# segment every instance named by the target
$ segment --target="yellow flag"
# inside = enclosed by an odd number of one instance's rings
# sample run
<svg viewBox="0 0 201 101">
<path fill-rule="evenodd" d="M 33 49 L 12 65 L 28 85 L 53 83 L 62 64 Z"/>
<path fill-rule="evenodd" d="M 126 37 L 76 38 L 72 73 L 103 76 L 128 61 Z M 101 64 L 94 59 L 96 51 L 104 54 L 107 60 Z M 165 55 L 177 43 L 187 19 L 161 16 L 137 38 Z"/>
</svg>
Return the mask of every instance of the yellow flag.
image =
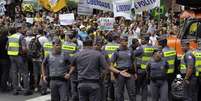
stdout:
<svg viewBox="0 0 201 101">
<path fill-rule="evenodd" d="M 67 5 L 67 0 L 38 0 L 38 3 L 44 7 L 45 8 L 53 12 L 57 12 L 63 8 Z"/>
</svg>

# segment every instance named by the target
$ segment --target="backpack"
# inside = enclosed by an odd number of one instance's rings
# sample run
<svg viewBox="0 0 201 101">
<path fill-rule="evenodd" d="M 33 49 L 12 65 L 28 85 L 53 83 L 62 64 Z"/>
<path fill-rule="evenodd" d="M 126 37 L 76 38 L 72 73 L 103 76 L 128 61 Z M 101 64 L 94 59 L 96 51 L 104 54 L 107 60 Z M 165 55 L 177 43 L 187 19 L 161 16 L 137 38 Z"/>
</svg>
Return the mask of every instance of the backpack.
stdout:
<svg viewBox="0 0 201 101">
<path fill-rule="evenodd" d="M 39 37 L 37 37 L 35 36 L 30 42 L 29 47 L 28 45 L 29 51 L 29 53 L 28 53 L 30 57 L 35 58 L 40 58 L 42 55 L 42 46 L 39 41 Z"/>
</svg>

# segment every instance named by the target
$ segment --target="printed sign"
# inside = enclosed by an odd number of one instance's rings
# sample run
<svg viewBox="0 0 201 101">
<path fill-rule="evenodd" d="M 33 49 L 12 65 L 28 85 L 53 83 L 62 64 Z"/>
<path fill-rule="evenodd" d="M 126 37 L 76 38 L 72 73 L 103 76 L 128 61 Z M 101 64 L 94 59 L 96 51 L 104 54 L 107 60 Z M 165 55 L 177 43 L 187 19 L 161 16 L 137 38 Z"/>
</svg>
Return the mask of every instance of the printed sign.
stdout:
<svg viewBox="0 0 201 101">
<path fill-rule="evenodd" d="M 72 25 L 74 23 L 75 17 L 74 19 L 74 14 L 72 13 L 68 14 L 60 14 L 59 17 L 60 25 Z"/>
<path fill-rule="evenodd" d="M 112 0 L 87 0 L 88 7 L 101 10 L 108 11 L 113 11 L 113 7 Z M 81 1 L 82 0 L 80 0 L 80 1 Z"/>
<path fill-rule="evenodd" d="M 78 14 L 79 15 L 92 15 L 93 13 L 93 9 L 88 7 L 87 0 L 80 0 L 78 4 L 78 12 L 77 10 Z"/>
<path fill-rule="evenodd" d="M 160 0 L 136 0 L 134 1 L 132 7 L 133 5 L 132 9 L 133 7 L 135 11 L 138 12 L 152 9 L 156 7 L 160 7 Z"/>
<path fill-rule="evenodd" d="M 118 17 L 121 16 L 126 18 L 127 19 L 131 20 L 132 19 L 131 16 L 132 3 L 131 0 L 115 0 L 113 3 L 113 5 L 114 17 Z"/>
<path fill-rule="evenodd" d="M 99 29 L 102 30 L 113 30 L 113 26 L 115 22 L 115 19 L 113 18 L 99 18 L 98 23 L 99 25 Z"/>
</svg>

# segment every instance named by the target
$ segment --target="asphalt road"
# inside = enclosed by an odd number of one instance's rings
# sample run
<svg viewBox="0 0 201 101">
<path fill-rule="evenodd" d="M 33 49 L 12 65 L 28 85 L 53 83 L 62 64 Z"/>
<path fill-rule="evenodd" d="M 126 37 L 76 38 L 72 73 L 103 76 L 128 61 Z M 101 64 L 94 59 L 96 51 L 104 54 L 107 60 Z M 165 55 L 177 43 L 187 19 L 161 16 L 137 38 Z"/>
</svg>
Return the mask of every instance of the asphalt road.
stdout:
<svg viewBox="0 0 201 101">
<path fill-rule="evenodd" d="M 0 93 L 0 101 L 50 101 L 50 95 L 41 96 L 38 94 L 34 94 L 29 96 L 17 95 L 19 96 L 14 96 L 10 93 Z M 140 97 L 141 98 L 138 94 L 137 99 L 137 101 L 140 101 Z M 126 100 L 124 101 L 130 101 L 128 100 L 124 99 Z M 152 101 L 150 99 L 147 101 Z"/>
</svg>

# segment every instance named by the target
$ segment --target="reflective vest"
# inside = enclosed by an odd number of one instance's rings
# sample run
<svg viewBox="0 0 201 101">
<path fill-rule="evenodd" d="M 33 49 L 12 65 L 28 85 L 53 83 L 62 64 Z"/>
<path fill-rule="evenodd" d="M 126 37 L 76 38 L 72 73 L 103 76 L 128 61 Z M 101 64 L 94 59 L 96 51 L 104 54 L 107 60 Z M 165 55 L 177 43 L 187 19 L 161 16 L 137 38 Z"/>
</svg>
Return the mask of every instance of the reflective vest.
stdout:
<svg viewBox="0 0 201 101">
<path fill-rule="evenodd" d="M 69 53 L 70 56 L 74 56 L 74 52 L 75 53 L 77 49 L 75 44 L 65 44 L 65 42 L 62 46 L 62 51 L 65 53 Z"/>
<path fill-rule="evenodd" d="M 144 51 L 142 55 L 141 69 L 145 70 L 147 66 L 147 64 L 151 59 L 153 53 L 155 49 L 153 46 L 147 46 L 147 45 L 143 47 L 143 51 Z"/>
<path fill-rule="evenodd" d="M 167 49 L 169 50 L 165 50 L 164 49 L 163 54 L 168 63 L 169 67 L 168 71 L 167 69 L 167 74 L 169 74 L 174 73 L 175 67 L 175 63 L 176 51 L 173 49 Z"/>
<path fill-rule="evenodd" d="M 46 57 L 49 53 L 50 52 L 52 51 L 53 47 L 52 43 L 50 42 L 46 42 L 46 44 L 45 42 L 43 46 L 44 50 L 44 56 Z"/>
<path fill-rule="evenodd" d="M 184 57 L 185 56 L 184 54 L 181 58 L 180 66 L 180 70 L 181 74 L 186 74 L 187 67 L 185 62 Z"/>
<path fill-rule="evenodd" d="M 195 62 L 196 72 L 196 76 L 199 76 L 199 73 L 201 73 L 201 50 L 197 50 L 193 51 L 193 53 L 195 57 L 196 61 Z"/>
<path fill-rule="evenodd" d="M 9 38 L 8 43 L 9 41 L 8 45 L 8 55 L 13 56 L 15 56 L 19 55 L 19 50 L 20 44 L 19 43 L 20 35 L 16 34 L 12 34 L 14 35 L 8 36 L 8 40 Z"/>
<path fill-rule="evenodd" d="M 111 59 L 112 58 L 112 54 L 119 48 L 119 44 L 113 43 L 109 43 L 105 46 L 105 50 L 107 53 L 109 58 Z"/>
</svg>

